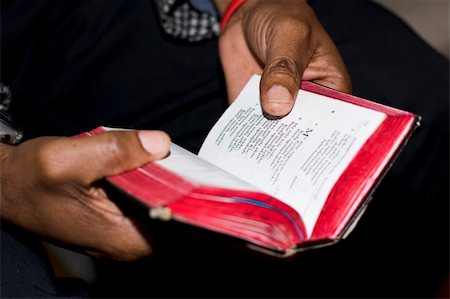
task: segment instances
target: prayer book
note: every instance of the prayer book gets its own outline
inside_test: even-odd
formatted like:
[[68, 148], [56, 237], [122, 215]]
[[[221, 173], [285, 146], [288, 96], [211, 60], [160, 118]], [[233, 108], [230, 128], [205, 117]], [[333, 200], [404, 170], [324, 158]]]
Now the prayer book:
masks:
[[[231, 236], [240, 239], [253, 249], [283, 257], [289, 256], [303, 250], [334, 244], [347, 236], [363, 214], [376, 188], [421, 121], [416, 114], [338, 91], [307, 81], [302, 82], [293, 110], [285, 117], [278, 119], [267, 119], [262, 111], [259, 93], [260, 75], [254, 75], [213, 127], [197, 155], [173, 143], [169, 155], [165, 158], [115, 176], [107, 177], [107, 182], [148, 208], [150, 217], [184, 223]], [[99, 127], [85, 134], [97, 134], [114, 128]]]

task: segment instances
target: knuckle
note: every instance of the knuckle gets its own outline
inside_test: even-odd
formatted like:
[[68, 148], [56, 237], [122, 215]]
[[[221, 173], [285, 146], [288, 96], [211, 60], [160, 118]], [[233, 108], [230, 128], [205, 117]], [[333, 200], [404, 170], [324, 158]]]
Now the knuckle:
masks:
[[277, 19], [277, 30], [280, 34], [284, 34], [288, 33], [296, 36], [297, 40], [299, 38], [303, 40], [309, 40], [311, 36], [312, 32], [311, 25], [307, 22], [299, 18], [294, 15], [288, 15], [281, 18], [281, 17]]
[[124, 162], [130, 158], [130, 153], [126, 144], [128, 143], [126, 139], [122, 135], [124, 134], [116, 134], [111, 132], [105, 133], [104, 146], [101, 147], [99, 155], [110, 157], [112, 162], [119, 167], [123, 166]]
[[117, 156], [122, 154], [123, 150], [122, 141], [118, 134], [109, 133], [105, 133], [104, 144], [102, 148], [105, 154], [113, 156]]
[[64, 180], [65, 175], [62, 161], [60, 160], [65, 157], [61, 157], [59, 147], [56, 142], [51, 142], [40, 145], [36, 152], [36, 161], [38, 173], [40, 173], [39, 177], [45, 182], [56, 183]]
[[146, 158], [143, 154], [142, 148], [135, 132], [107, 132], [104, 137], [104, 143], [100, 150], [99, 155], [103, 155], [109, 163], [108, 167], [115, 172], [119, 172], [139, 166]]

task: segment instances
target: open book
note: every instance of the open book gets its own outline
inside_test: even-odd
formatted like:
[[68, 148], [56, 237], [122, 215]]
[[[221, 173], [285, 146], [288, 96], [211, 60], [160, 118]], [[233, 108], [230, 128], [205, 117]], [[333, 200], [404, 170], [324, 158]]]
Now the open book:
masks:
[[[239, 238], [245, 241], [254, 248], [281, 256], [287, 256], [302, 250], [335, 243], [347, 235], [363, 213], [374, 189], [419, 123], [420, 118], [415, 114], [379, 104], [309, 82], [303, 82], [294, 108], [286, 117], [276, 120], [270, 120], [264, 117], [260, 106], [259, 91], [260, 76], [255, 75], [210, 131], [197, 156], [173, 143], [170, 155], [164, 159], [107, 179], [110, 183], [149, 208], [151, 217], [182, 222]], [[111, 128], [100, 127], [86, 134], [96, 134]]]

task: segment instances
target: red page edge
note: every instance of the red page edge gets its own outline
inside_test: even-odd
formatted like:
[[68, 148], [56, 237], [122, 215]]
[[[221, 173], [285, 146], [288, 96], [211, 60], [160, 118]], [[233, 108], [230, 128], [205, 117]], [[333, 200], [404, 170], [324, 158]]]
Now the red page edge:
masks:
[[[310, 82], [304, 81], [301, 86], [303, 90], [311, 92], [385, 113], [387, 117], [373, 135], [369, 138], [333, 187], [320, 215], [309, 242], [313, 243], [322, 240], [334, 240], [348, 234], [351, 229], [364, 211], [372, 194], [413, 133], [420, 120], [420, 116], [409, 112], [361, 98], [353, 95], [341, 92]], [[365, 168], [363, 176], [367, 175], [371, 181], [360, 181], [351, 183], [347, 182], [360, 168], [358, 163], [364, 163], [365, 155], [369, 155], [374, 144], [378, 147], [384, 146], [384, 152], [376, 154], [377, 161], [369, 167]], [[348, 194], [342, 196], [343, 191]], [[389, 134], [385, 133], [388, 128]], [[349, 196], [354, 192], [354, 196]]]

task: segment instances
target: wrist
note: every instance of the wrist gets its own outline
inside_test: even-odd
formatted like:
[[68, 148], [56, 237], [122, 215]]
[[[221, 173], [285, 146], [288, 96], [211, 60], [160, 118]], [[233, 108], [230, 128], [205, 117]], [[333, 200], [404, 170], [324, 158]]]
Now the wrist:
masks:
[[222, 17], [228, 5], [231, 1], [229, 0], [215, 0], [213, 1], [217, 11], [219, 13], [220, 17]]
[[[248, 2], [254, 2], [255, 5], [259, 0], [215, 0], [216, 6], [221, 16], [220, 27], [222, 32], [227, 26], [229, 22], [230, 24], [230, 19], [235, 16], [237, 11], [242, 11], [242, 6], [253, 6]], [[308, 3], [309, 0], [290, 0], [299, 3]]]
[[0, 143], [0, 166], [2, 171], [0, 173], [0, 218], [3, 220], [10, 221], [14, 220], [15, 216], [21, 217], [16, 213], [14, 213], [17, 207], [21, 207], [13, 200], [18, 197], [20, 195], [11, 196], [16, 191], [11, 187], [15, 185], [14, 184], [13, 180], [15, 176], [11, 168], [13, 163], [11, 160], [12, 151], [16, 148], [15, 146], [3, 143]]
[[231, 17], [241, 6], [247, 0], [232, 0], [228, 2], [226, 6], [221, 13], [222, 16], [220, 24], [221, 31], [223, 31], [228, 23]]

